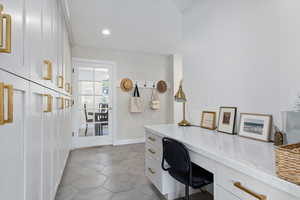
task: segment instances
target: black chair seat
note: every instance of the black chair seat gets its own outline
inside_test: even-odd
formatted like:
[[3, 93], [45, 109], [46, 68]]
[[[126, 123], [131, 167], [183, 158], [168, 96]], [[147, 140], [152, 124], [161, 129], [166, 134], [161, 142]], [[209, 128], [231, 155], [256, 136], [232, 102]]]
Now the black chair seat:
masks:
[[[213, 176], [204, 169], [192, 163], [192, 178], [190, 186], [196, 189], [207, 185], [213, 182]], [[170, 175], [178, 181], [182, 183], [189, 184], [189, 174], [182, 172], [176, 171], [171, 169], [170, 168], [169, 171]]]

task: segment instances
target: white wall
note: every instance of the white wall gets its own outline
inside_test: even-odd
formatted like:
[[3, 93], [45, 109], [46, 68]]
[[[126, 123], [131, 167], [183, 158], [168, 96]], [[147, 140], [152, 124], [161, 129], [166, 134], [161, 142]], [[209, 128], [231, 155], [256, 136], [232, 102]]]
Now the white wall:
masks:
[[[172, 56], [173, 65], [172, 63], [173, 87], [173, 96], [175, 95], [179, 88], [180, 82], [182, 80], [183, 76], [183, 59], [182, 55], [177, 54]], [[183, 118], [182, 113], [183, 109], [182, 108], [182, 103], [175, 102], [173, 99], [173, 121], [176, 123], [180, 122]]]
[[[171, 68], [172, 63], [171, 61], [171, 57], [167, 56], [151, 54], [120, 51], [98, 49], [74, 46], [72, 50], [73, 57], [98, 60], [103, 60], [116, 62], [117, 66], [116, 73], [116, 80], [119, 80], [123, 78], [129, 78], [135, 80], [164, 80], [171, 84], [172, 79]], [[128, 93], [124, 92], [118, 87], [116, 92], [117, 104], [117, 128], [116, 136], [117, 140], [121, 142], [127, 140], [138, 140], [144, 138], [144, 130], [143, 126], [147, 124], [153, 124], [170, 123], [172, 120], [172, 104], [169, 102], [172, 101], [172, 89], [170, 89], [165, 93], [159, 95], [161, 102], [161, 110], [157, 111], [150, 110], [148, 104], [151, 94], [151, 89], [141, 89], [140, 92], [145, 101], [145, 112], [140, 114], [133, 114], [129, 112], [129, 99], [133, 91]]]
[[182, 48], [184, 59], [184, 72], [185, 90], [189, 99], [188, 106], [189, 116], [192, 122], [199, 124], [201, 110], [213, 110], [218, 111], [219, 106], [237, 106], [239, 112], [264, 113], [273, 115], [275, 124], [280, 127], [280, 111], [290, 108], [295, 101], [296, 96], [300, 89], [300, 66], [300, 20], [300, 3], [296, 0], [203, 0], [194, 2], [193, 8], [184, 13], [183, 22], [183, 34], [184, 40]]

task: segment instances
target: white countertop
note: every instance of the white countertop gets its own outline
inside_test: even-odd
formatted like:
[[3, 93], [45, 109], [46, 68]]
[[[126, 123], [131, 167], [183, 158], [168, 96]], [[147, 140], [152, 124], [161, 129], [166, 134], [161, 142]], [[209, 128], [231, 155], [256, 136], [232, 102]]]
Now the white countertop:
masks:
[[277, 177], [275, 169], [275, 148], [272, 143], [262, 142], [237, 136], [238, 135], [231, 135], [205, 129], [198, 127], [182, 127], [172, 124], [166, 124], [162, 125], [157, 125], [145, 126], [146, 130], [152, 133], [160, 136], [173, 138], [185, 144], [190, 150], [205, 156], [234, 169], [257, 179], [271, 186], [287, 192], [288, 193], [300, 198], [300, 186], [286, 181]]

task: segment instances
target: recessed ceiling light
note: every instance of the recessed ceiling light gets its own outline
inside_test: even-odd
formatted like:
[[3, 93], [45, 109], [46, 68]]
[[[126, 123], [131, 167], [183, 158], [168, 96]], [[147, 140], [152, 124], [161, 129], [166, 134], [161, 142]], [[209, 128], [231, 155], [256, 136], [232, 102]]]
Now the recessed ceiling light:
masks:
[[101, 30], [102, 35], [107, 36], [111, 35], [111, 31], [108, 29], [102, 29], [102, 32]]

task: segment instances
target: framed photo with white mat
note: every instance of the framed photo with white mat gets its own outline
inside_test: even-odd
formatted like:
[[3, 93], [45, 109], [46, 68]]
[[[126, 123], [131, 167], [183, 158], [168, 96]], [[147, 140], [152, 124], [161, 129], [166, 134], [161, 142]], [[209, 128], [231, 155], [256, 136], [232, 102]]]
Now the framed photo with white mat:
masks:
[[245, 113], [241, 113], [240, 120], [240, 126], [239, 135], [245, 137], [268, 142], [270, 141], [270, 136], [272, 124], [272, 115], [259, 114]]
[[230, 134], [234, 134], [235, 133], [236, 119], [237, 108], [235, 107], [220, 107], [219, 116], [218, 127], [217, 131]]

